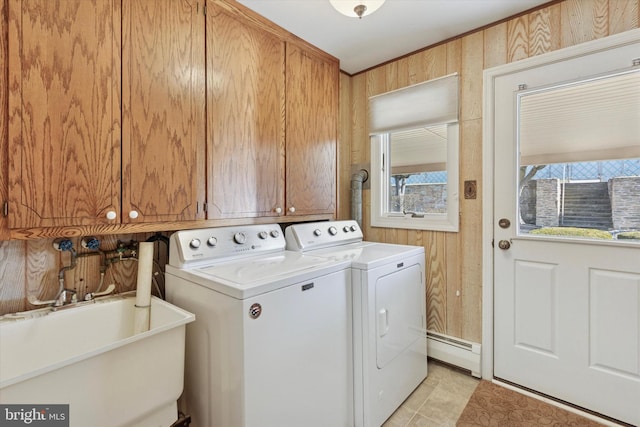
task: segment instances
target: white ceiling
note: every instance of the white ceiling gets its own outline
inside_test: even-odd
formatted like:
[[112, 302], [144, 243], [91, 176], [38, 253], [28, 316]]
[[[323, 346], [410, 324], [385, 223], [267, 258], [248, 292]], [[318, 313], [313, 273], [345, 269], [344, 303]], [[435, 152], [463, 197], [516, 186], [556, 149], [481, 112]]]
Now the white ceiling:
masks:
[[548, 2], [550, 0], [387, 0], [379, 10], [361, 19], [347, 17], [339, 13], [330, 5], [329, 0], [237, 0], [241, 3], [289, 31], [341, 60], [341, 69], [350, 75], [486, 25], [520, 13]]

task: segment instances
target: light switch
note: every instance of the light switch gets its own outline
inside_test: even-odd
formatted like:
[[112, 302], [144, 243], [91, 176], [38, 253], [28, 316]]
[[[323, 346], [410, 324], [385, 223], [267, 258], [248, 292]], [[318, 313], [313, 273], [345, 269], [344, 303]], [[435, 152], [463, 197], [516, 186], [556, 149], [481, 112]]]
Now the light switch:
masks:
[[477, 183], [474, 179], [469, 181], [464, 181], [464, 198], [467, 199], [476, 199], [477, 197]]

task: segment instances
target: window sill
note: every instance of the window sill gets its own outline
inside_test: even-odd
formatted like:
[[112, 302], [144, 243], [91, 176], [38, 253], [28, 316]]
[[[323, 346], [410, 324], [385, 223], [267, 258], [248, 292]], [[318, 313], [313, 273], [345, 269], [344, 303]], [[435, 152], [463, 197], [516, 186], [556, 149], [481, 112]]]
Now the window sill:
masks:
[[396, 228], [405, 229], [412, 229], [430, 231], [459, 232], [459, 224], [457, 220], [457, 214], [455, 218], [450, 218], [446, 215], [441, 215], [425, 214], [424, 218], [416, 217], [409, 215], [395, 215], [372, 217], [372, 227]]

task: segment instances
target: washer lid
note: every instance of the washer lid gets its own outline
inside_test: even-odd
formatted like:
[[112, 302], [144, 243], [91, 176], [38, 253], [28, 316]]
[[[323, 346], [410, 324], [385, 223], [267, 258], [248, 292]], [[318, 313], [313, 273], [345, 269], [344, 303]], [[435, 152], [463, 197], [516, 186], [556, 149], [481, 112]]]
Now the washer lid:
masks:
[[268, 292], [304, 281], [312, 280], [317, 277], [348, 268], [349, 261], [339, 262], [323, 257], [318, 257], [291, 251], [282, 251], [275, 254], [258, 256], [188, 269], [177, 269], [168, 265], [166, 270], [172, 274], [186, 278], [201, 285], [238, 299], [243, 299]]
[[307, 270], [327, 265], [331, 262], [325, 258], [305, 255], [297, 252], [289, 252], [283, 251], [275, 255], [258, 257], [251, 260], [245, 260], [241, 262], [233, 262], [197, 269], [202, 273], [213, 277], [231, 282], [235, 282], [242, 285], [249, 285], [254, 283], [271, 281]]

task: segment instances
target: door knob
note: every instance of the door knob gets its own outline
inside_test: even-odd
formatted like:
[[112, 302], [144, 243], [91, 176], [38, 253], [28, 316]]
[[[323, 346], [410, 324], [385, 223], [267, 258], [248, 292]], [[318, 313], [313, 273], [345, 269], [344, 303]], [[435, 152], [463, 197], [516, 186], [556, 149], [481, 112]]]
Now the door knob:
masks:
[[506, 240], [500, 240], [498, 244], [498, 247], [503, 250], [507, 250], [509, 249], [511, 245], [510, 241]]

